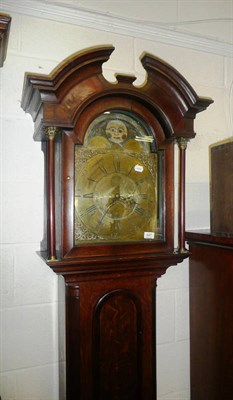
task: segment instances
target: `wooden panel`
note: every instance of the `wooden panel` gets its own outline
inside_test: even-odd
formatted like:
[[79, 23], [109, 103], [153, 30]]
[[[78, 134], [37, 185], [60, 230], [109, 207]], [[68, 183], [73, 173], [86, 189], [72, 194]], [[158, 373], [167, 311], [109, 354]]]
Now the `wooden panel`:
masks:
[[66, 334], [68, 339], [66, 343], [66, 390], [67, 388], [66, 398], [67, 400], [80, 399], [80, 367], [81, 363], [80, 358], [80, 296], [78, 283], [69, 287], [67, 287], [66, 296]]
[[215, 236], [211, 242], [211, 236], [207, 235], [206, 243], [203, 238], [206, 235], [191, 234], [187, 233], [186, 237], [189, 241], [191, 254], [190, 263], [190, 322], [191, 376], [191, 400], [232, 400], [233, 388], [233, 287], [233, 239], [231, 246], [227, 238], [225, 244], [223, 243], [224, 239], [220, 237], [221, 244], [215, 244], [216, 238]]
[[105, 280], [95, 280], [83, 282], [67, 282], [67, 329], [66, 333], [67, 349], [67, 400], [149, 400], [156, 400], [155, 351], [155, 323], [154, 318], [155, 296], [155, 279], [151, 277], [137, 277], [128, 279], [120, 278]]
[[233, 237], [233, 142], [232, 140], [226, 143], [214, 146], [211, 149], [211, 204], [212, 202], [211, 211], [211, 230], [213, 235], [222, 236], [228, 236]]
[[94, 361], [95, 365], [94, 382], [94, 391], [96, 394], [96, 399], [103, 400], [113, 399], [135, 400], [141, 398], [140, 394], [141, 380], [140, 362], [142, 354], [141, 341], [142, 326], [141, 315], [141, 311], [137, 299], [125, 290], [118, 290], [109, 293], [101, 299], [96, 309], [94, 319], [94, 335], [93, 339], [94, 347]]

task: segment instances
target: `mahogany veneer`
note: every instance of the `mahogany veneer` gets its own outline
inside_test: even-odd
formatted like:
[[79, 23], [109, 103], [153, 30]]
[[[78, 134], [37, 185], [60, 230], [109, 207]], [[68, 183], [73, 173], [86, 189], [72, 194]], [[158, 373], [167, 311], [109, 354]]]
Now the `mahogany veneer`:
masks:
[[[23, 109], [30, 113], [35, 123], [35, 139], [43, 142], [42, 147], [45, 157], [46, 198], [45, 217], [45, 236], [41, 246], [41, 255], [54, 272], [64, 276], [66, 287], [66, 395], [68, 400], [156, 400], [155, 311], [155, 290], [157, 278], [164, 274], [167, 268], [180, 262], [189, 255], [184, 245], [185, 209], [185, 153], [187, 141], [195, 136], [193, 121], [197, 113], [206, 109], [212, 100], [199, 97], [184, 78], [172, 67], [155, 57], [145, 54], [141, 61], [147, 73], [147, 81], [140, 87], [133, 85], [134, 77], [117, 75], [117, 83], [109, 83], [102, 74], [102, 66], [110, 57], [114, 47], [103, 47], [78, 53], [63, 62], [50, 75], [26, 74], [22, 100]], [[120, 110], [137, 115], [151, 127], [158, 150], [163, 152], [164, 160], [161, 209], [164, 223], [162, 240], [138, 242], [74, 244], [74, 196], [75, 146], [81, 146], [90, 123], [100, 114], [112, 110]], [[177, 140], [179, 146], [180, 160], [179, 247], [174, 249], [174, 144]]]

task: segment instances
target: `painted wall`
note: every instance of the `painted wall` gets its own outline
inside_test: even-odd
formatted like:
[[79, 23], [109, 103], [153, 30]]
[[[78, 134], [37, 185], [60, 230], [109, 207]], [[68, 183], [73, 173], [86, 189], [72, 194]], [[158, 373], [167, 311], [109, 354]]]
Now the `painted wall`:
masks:
[[[47, 20], [40, 18], [29, 17], [11, 13], [13, 19], [12, 24], [7, 59], [1, 71], [1, 144], [0, 148], [1, 164], [1, 347], [0, 397], [4, 400], [59, 400], [58, 359], [64, 357], [64, 353], [58, 354], [58, 278], [43, 262], [36, 253], [43, 233], [43, 160], [40, 144], [33, 141], [33, 124], [30, 116], [25, 114], [20, 107], [22, 88], [25, 71], [48, 74], [64, 58], [79, 50], [101, 44], [113, 44], [116, 48], [110, 60], [104, 67], [104, 73], [107, 78], [113, 80], [114, 72], [136, 74], [140, 84], [144, 79], [144, 72], [139, 61], [140, 55], [145, 51], [160, 57], [172, 65], [183, 74], [199, 95], [213, 98], [215, 103], [197, 117], [195, 127], [198, 136], [188, 145], [187, 156], [187, 229], [209, 227], [209, 145], [232, 135], [232, 124], [230, 108], [230, 92], [233, 79], [232, 58], [162, 43], [105, 32]], [[188, 261], [170, 269], [158, 282], [157, 315], [158, 400], [189, 400], [189, 337], [188, 290]]]

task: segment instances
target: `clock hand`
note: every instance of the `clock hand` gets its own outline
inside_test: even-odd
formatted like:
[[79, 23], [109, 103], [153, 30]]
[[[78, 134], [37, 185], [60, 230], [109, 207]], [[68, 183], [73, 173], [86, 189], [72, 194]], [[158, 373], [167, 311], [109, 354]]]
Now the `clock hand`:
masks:
[[131, 205], [135, 205], [136, 203], [134, 196], [134, 194], [129, 194], [126, 196], [120, 196], [120, 200], [122, 201], [125, 206]]
[[118, 198], [115, 196], [111, 202], [107, 207], [105, 211], [102, 215], [101, 219], [98, 221], [98, 225], [101, 225], [102, 222], [109, 210], [114, 204], [117, 200], [118, 202]]

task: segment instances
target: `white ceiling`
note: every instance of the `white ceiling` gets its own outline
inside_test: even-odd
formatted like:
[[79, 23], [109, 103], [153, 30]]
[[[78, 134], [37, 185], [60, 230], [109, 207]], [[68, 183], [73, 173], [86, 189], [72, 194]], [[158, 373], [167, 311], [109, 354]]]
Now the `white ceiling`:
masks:
[[117, 17], [137, 23], [141, 25], [154, 26], [158, 26], [174, 30], [180, 32], [192, 34], [221, 42], [233, 44], [233, 0], [39, 0], [41, 3], [51, 5], [83, 11], [94, 12], [104, 16]]

